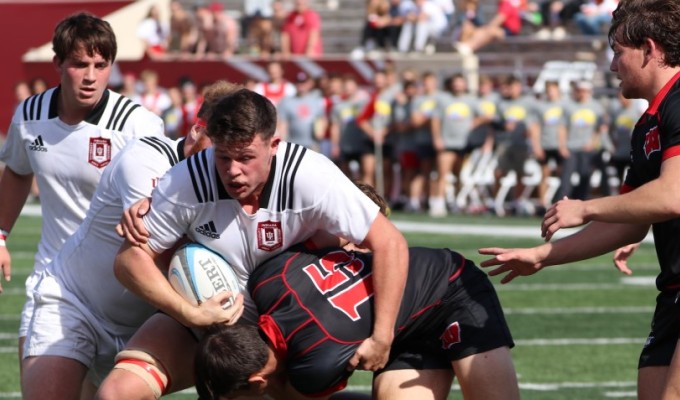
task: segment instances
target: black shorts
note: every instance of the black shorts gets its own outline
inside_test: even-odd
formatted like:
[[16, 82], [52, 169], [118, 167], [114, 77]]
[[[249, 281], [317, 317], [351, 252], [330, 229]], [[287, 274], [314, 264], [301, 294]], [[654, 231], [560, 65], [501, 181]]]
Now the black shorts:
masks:
[[651, 326], [651, 331], [642, 350], [639, 361], [638, 368], [653, 366], [669, 366], [675, 350], [677, 342], [680, 338], [680, 320], [678, 316], [680, 313], [680, 305], [678, 305], [680, 295], [680, 291], [670, 291], [668, 292], [661, 292], [657, 297], [657, 302]]
[[544, 150], [545, 155], [543, 159], [538, 161], [540, 165], [546, 165], [548, 164], [550, 160], [554, 160], [557, 165], [561, 165], [564, 159], [560, 153], [559, 150], [555, 149], [550, 149], [552, 150]]
[[441, 305], [419, 319], [419, 327], [411, 333], [412, 340], [406, 340], [393, 346], [388, 363], [383, 370], [416, 369], [450, 369], [452, 361], [506, 346], [510, 348], [515, 346], [498, 298], [492, 283], [484, 272], [468, 260], [459, 277], [449, 284], [449, 289], [443, 298]]

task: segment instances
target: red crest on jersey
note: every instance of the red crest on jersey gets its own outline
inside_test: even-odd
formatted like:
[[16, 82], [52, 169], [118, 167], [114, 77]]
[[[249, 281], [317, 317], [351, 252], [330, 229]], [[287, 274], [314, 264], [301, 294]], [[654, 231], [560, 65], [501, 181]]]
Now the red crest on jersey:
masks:
[[89, 146], [88, 163], [98, 168], [102, 168], [109, 164], [111, 159], [111, 143], [110, 139], [102, 138], [90, 138], [89, 142]]
[[283, 242], [281, 223], [280, 221], [267, 221], [263, 222], [259, 222], [257, 228], [258, 249], [265, 251], [273, 251], [281, 247]]
[[442, 342], [442, 349], [450, 349], [453, 345], [461, 342], [461, 330], [460, 326], [458, 322], [454, 322], [447, 327], [444, 332], [440, 338]]
[[659, 134], [658, 127], [654, 127], [647, 132], [645, 136], [644, 148], [645, 154], [648, 159], [653, 152], [661, 150], [660, 139]]

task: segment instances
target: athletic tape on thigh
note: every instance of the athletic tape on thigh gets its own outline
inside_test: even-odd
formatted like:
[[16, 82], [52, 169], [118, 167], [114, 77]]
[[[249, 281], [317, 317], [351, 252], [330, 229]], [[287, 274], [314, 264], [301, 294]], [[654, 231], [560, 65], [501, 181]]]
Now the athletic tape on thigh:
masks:
[[142, 378], [149, 386], [153, 392], [156, 399], [159, 399], [170, 385], [170, 380], [160, 362], [150, 355], [144, 352], [136, 350], [123, 350], [116, 355], [114, 369], [122, 369], [130, 372]]

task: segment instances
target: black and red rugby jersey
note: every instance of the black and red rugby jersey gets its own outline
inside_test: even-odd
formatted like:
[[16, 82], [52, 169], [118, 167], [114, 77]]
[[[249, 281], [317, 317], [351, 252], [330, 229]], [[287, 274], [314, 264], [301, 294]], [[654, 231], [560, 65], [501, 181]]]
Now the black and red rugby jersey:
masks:
[[[343, 389], [351, 373], [346, 370], [347, 363], [363, 340], [370, 336], [373, 324], [372, 253], [347, 252], [341, 249], [309, 250], [297, 247], [274, 257], [255, 269], [249, 279], [249, 290], [260, 314], [260, 327], [279, 353], [284, 356], [289, 381], [296, 390], [309, 396], [321, 396]], [[466, 260], [459, 254], [445, 249], [410, 248], [409, 273], [397, 322], [394, 344], [407, 339], [420, 327], [415, 318], [437, 308], [451, 281], [459, 275]]]
[[[674, 76], [662, 89], [636, 124], [631, 140], [631, 165], [621, 192], [626, 193], [646, 183], [659, 177], [662, 161], [680, 155], [680, 73]], [[661, 271], [657, 278], [656, 284], [660, 291], [680, 288], [680, 247], [678, 243], [680, 236], [680, 217], [665, 221], [652, 224], [655, 244]]]

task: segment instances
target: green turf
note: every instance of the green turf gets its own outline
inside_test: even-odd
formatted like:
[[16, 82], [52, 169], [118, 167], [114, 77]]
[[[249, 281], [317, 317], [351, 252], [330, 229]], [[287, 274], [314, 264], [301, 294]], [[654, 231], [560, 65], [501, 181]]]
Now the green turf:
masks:
[[[614, 269], [610, 256], [604, 256], [585, 262], [549, 268], [531, 277], [521, 277], [506, 285], [500, 285], [498, 276], [493, 278], [514, 338], [518, 343], [512, 352], [521, 387], [522, 398], [528, 400], [635, 398], [636, 365], [641, 343], [647, 334], [656, 292], [650, 282], [658, 270], [653, 246], [645, 243], [630, 262], [637, 278], [648, 277], [648, 283], [641, 285], [627, 284], [625, 277]], [[31, 268], [40, 226], [39, 218], [20, 217], [7, 244], [14, 255], [12, 282], [3, 282], [4, 291], [0, 300], [0, 398], [19, 398], [19, 385], [16, 349], [16, 334], [19, 313], [23, 300], [23, 282]], [[524, 226], [536, 227], [537, 238], [427, 234], [406, 234], [411, 245], [453, 248], [478, 263], [486, 257], [476, 253], [479, 247], [495, 246], [510, 247], [540, 244], [539, 230], [540, 218], [496, 218], [488, 216], [449, 217], [442, 220], [432, 220], [424, 216], [395, 213], [393, 219], [414, 222], [418, 221], [447, 224]], [[350, 386], [362, 388], [370, 385], [370, 375], [360, 371], [350, 380]], [[193, 392], [168, 396], [174, 399], [195, 399]], [[461, 399], [460, 391], [455, 386], [450, 399]], [[607, 343], [615, 338], [621, 342]]]

